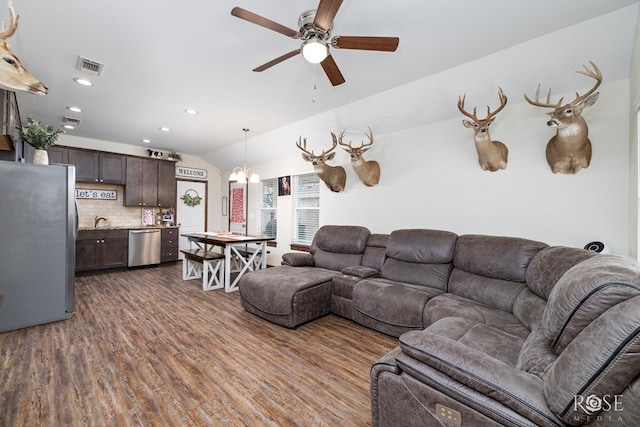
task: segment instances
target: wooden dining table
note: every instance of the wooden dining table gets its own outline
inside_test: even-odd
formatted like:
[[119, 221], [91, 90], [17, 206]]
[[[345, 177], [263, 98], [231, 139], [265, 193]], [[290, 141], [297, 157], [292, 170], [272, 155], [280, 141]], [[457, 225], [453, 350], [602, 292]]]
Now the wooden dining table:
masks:
[[[193, 232], [180, 235], [188, 239], [189, 243], [205, 251], [209, 250], [208, 246], [217, 246], [223, 248], [224, 258], [224, 286], [225, 292], [229, 292], [238, 290], [238, 284], [241, 277], [248, 271], [266, 268], [267, 242], [275, 240], [275, 238], [271, 236], [242, 235], [223, 232]], [[232, 271], [238, 273], [236, 277], [231, 282], [232, 264], [236, 268]], [[257, 246], [248, 249], [249, 244]]]

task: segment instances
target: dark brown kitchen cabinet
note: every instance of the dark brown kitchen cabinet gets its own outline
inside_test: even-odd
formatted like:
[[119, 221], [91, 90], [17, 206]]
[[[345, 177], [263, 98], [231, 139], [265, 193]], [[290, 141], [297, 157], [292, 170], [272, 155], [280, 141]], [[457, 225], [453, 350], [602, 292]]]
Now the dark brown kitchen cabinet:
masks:
[[158, 161], [158, 168], [157, 201], [159, 207], [172, 207], [176, 205], [177, 189], [177, 182], [175, 176], [175, 162], [171, 161]]
[[69, 163], [75, 165], [76, 169], [76, 182], [93, 182], [117, 184], [124, 184], [126, 172], [126, 156], [114, 153], [110, 153], [88, 150], [69, 148], [69, 152], [68, 157]]
[[127, 158], [127, 167], [124, 202], [124, 206], [163, 207], [175, 207], [177, 191], [177, 182], [175, 176], [175, 162], [170, 161], [150, 159], [132, 156]]
[[49, 163], [52, 164], [69, 164], [69, 151], [67, 147], [55, 145], [47, 148]]
[[126, 161], [127, 167], [124, 197], [124, 206], [138, 206], [153, 207], [157, 206], [158, 200], [158, 166], [156, 160], [136, 157], [127, 157]]
[[76, 271], [85, 271], [98, 270], [121, 267], [126, 267], [128, 262], [128, 230], [124, 229], [120, 230], [80, 230], [76, 239]]
[[165, 228], [161, 230], [161, 262], [169, 262], [178, 260], [179, 230], [178, 228]]

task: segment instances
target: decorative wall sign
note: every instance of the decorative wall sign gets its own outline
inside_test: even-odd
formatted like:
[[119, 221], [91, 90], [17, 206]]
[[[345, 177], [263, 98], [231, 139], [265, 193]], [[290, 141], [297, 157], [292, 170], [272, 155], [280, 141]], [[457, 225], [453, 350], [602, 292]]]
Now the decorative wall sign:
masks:
[[175, 176], [178, 177], [196, 179], [201, 179], [203, 180], [207, 179], [207, 170], [203, 169], [193, 168], [181, 166], [176, 166], [175, 172]]
[[76, 199], [87, 199], [110, 200], [117, 200], [117, 190], [103, 190], [87, 189], [83, 189], [77, 188], [75, 191], [75, 195]]

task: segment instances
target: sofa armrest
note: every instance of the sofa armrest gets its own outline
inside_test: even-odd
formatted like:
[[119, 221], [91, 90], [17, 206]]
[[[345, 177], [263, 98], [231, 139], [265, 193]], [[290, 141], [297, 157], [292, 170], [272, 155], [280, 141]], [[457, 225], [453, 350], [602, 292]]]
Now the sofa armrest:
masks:
[[295, 267], [310, 266], [315, 266], [314, 260], [312, 255], [308, 253], [303, 253], [291, 252], [283, 254], [282, 259], [282, 265], [286, 265]]
[[360, 278], [364, 278], [377, 277], [379, 274], [379, 270], [371, 267], [361, 266], [351, 266], [345, 268], [341, 270], [342, 275], [343, 274]]
[[446, 336], [447, 325], [452, 330], [461, 329], [445, 323], [459, 318], [447, 318], [434, 323], [434, 332], [430, 332], [431, 326], [423, 331], [411, 331], [404, 334], [399, 339], [402, 352], [396, 359], [399, 367], [405, 372], [419, 380], [425, 375], [424, 370], [425, 365], [433, 368], [458, 382], [491, 398], [539, 425], [562, 425], [560, 421], [547, 405], [544, 394], [544, 382], [536, 376], [519, 370], [483, 352], [468, 346], [459, 341], [460, 336]]

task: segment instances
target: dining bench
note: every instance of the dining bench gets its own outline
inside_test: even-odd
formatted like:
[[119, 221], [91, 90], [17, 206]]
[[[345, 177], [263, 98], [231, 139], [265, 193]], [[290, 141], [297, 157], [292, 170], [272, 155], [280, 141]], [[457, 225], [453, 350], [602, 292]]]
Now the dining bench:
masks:
[[210, 251], [206, 251], [202, 249], [184, 249], [180, 251], [183, 253], [183, 280], [202, 279], [202, 287], [203, 291], [219, 289], [224, 288], [224, 254]]

